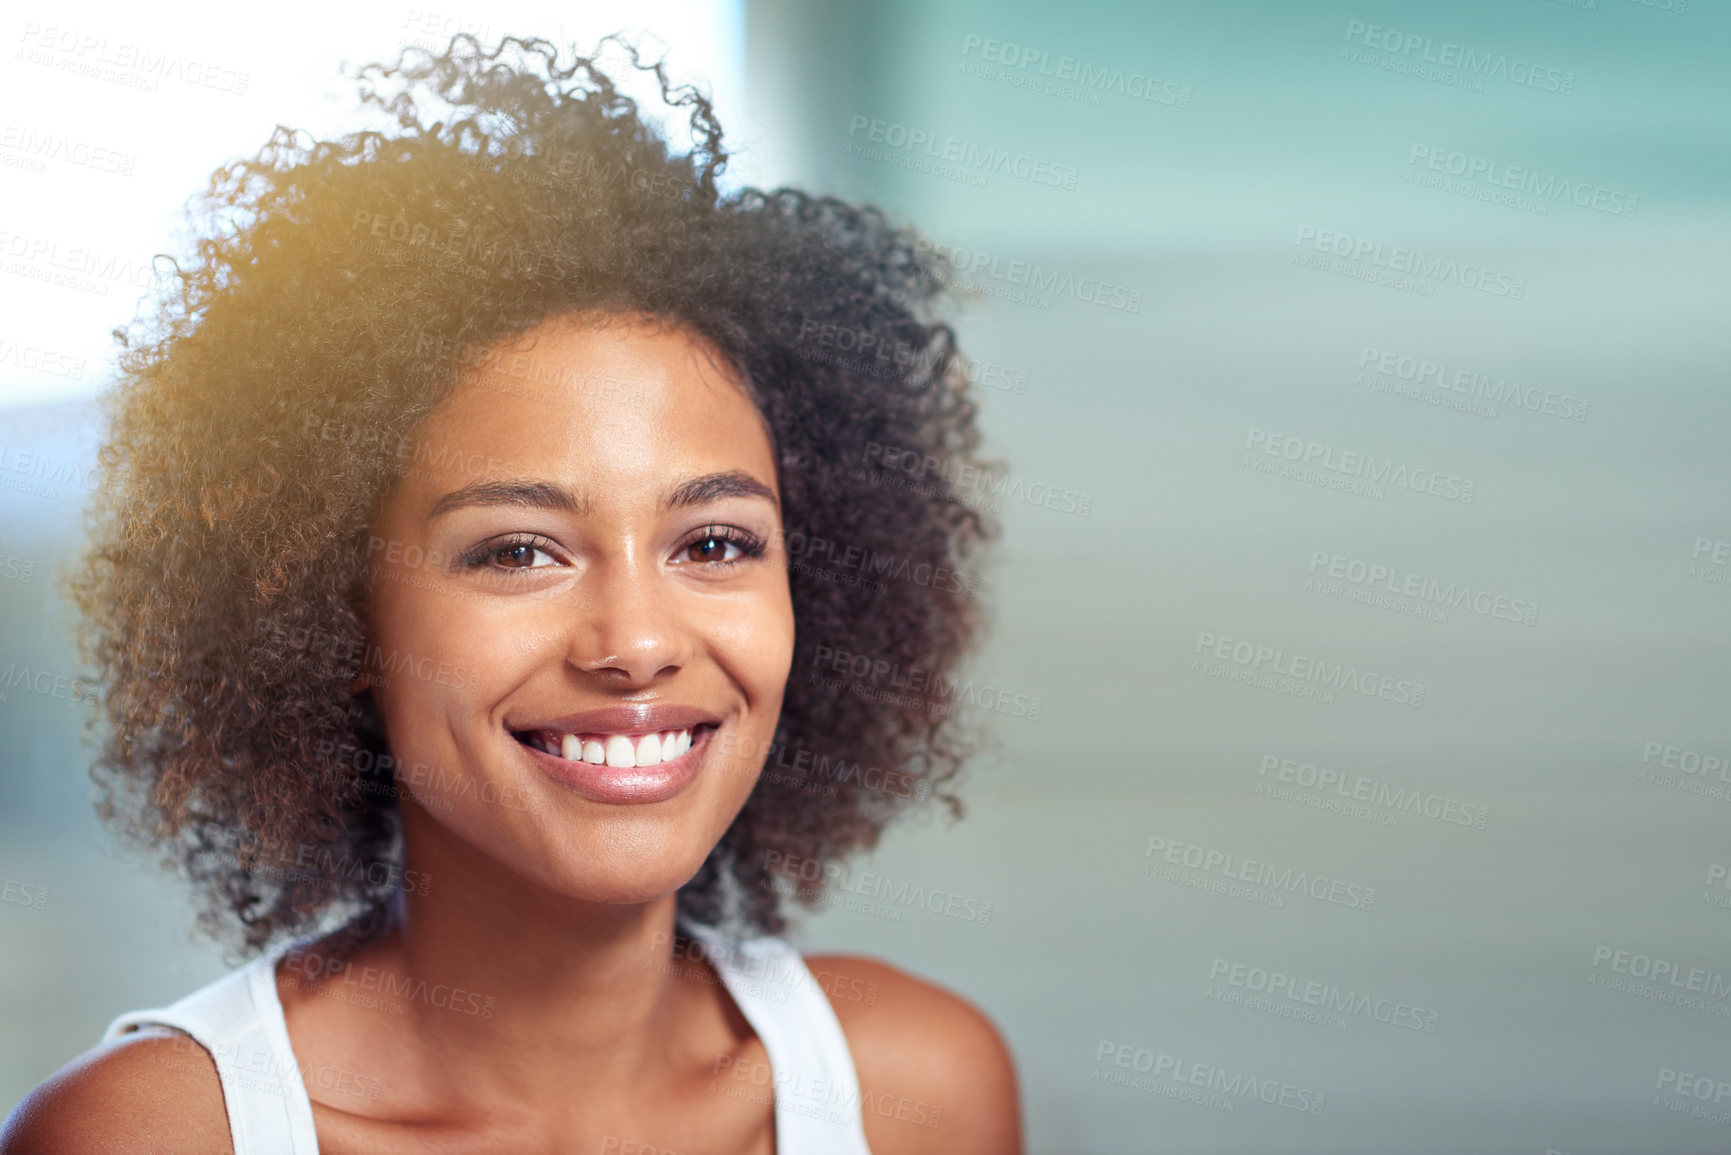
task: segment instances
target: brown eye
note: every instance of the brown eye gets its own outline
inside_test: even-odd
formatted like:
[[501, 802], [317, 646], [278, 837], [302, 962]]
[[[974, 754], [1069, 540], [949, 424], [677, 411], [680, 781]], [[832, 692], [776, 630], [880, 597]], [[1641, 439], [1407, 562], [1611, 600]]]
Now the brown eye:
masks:
[[517, 570], [548, 567], [560, 564], [560, 559], [548, 548], [553, 544], [539, 537], [529, 538], [519, 537], [478, 544], [473, 552], [464, 555], [464, 563], [471, 569]]
[[735, 544], [714, 535], [708, 535], [693, 542], [687, 548], [688, 560], [696, 562], [717, 562], [731, 560], [726, 555], [727, 548]]

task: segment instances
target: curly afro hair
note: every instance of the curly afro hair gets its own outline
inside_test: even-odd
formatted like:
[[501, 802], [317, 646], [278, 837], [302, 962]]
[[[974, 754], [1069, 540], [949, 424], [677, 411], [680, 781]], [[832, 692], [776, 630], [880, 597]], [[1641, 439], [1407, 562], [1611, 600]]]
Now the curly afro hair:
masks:
[[[401, 883], [401, 836], [391, 762], [369, 695], [350, 689], [363, 664], [367, 524], [381, 496], [413, 465], [413, 431], [461, 379], [510, 371], [496, 351], [543, 321], [567, 314], [642, 314], [694, 331], [732, 366], [769, 424], [778, 458], [798, 638], [769, 770], [679, 900], [681, 914], [703, 924], [779, 934], [785, 899], [817, 904], [823, 885], [790, 890], [765, 862], [833, 863], [874, 843], [892, 817], [930, 799], [962, 812], [949, 784], [983, 739], [953, 710], [953, 670], [973, 649], [981, 618], [969, 568], [1000, 531], [954, 481], [980, 468], [974, 405], [950, 327], [936, 318], [946, 290], [931, 246], [875, 209], [785, 188], [721, 193], [716, 182], [727, 160], [711, 104], [626, 48], [637, 74], [653, 74], [667, 110], [689, 115], [690, 151], [675, 150], [592, 55], [564, 63], [548, 41], [507, 37], [491, 50], [461, 34], [439, 55], [415, 49], [358, 71], [361, 99], [389, 127], [318, 141], [280, 127], [255, 157], [220, 168], [189, 210], [196, 251], [175, 264], [155, 305], [124, 331], [87, 551], [68, 588], [82, 615], [79, 642], [99, 681], [97, 777], [103, 817], [186, 873], [204, 900], [200, 925], [248, 953], [341, 916], [375, 925]], [[927, 692], [890, 695], [856, 673], [862, 657], [894, 684]], [[288, 870], [267, 847], [295, 847]], [[856, 679], [820, 677], [841, 662]]]

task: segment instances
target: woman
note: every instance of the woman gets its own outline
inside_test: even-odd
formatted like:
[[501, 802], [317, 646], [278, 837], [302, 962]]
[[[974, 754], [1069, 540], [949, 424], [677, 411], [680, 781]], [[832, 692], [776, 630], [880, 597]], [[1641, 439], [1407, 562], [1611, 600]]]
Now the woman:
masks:
[[[835, 672], [837, 653], [941, 682], [974, 643], [978, 616], [960, 576], [995, 530], [943, 480], [976, 464], [974, 414], [947, 329], [929, 316], [942, 287], [921, 246], [874, 211], [787, 190], [717, 194], [725, 153], [708, 103], [654, 71], [667, 105], [688, 110], [694, 148], [672, 151], [592, 60], [562, 65], [545, 42], [508, 40], [491, 52], [460, 36], [445, 54], [363, 69], [363, 99], [395, 117], [397, 130], [308, 143], [281, 129], [258, 157], [220, 171], [204, 201], [197, 256], [122, 359], [92, 547], [74, 583], [88, 656], [105, 677], [104, 814], [181, 864], [207, 901], [204, 923], [258, 957], [172, 1007], [121, 1015], [103, 1043], [41, 1086], [8, 1121], [3, 1152], [354, 1152], [1019, 1152], [1016, 1076], [998, 1031], [966, 1000], [867, 957], [797, 955], [781, 938], [786, 897], [816, 906], [850, 852], [872, 845], [889, 819], [945, 789], [971, 748], [939, 701], [903, 693], [878, 701]], [[886, 459], [930, 463], [920, 485], [876, 472]]]

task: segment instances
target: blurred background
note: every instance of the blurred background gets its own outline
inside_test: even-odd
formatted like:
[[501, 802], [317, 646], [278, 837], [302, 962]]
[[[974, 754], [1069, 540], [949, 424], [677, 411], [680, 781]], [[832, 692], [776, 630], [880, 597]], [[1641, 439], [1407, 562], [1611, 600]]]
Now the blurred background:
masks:
[[1731, 1150], [1731, 288], [1731, 13], [1703, 0], [1016, 3], [946, 0], [392, 4], [178, 5], [172, 14], [68, 0], [7, 17], [0, 161], [0, 1112], [90, 1044], [118, 1011], [167, 1003], [227, 970], [175, 884], [117, 849], [94, 820], [67, 619], [51, 580], [75, 546], [99, 431], [89, 402], [113, 367], [109, 330], [129, 319], [186, 196], [281, 123], [327, 132], [359, 121], [340, 68], [465, 30], [593, 42], [619, 28], [664, 45], [673, 73], [713, 93], [736, 150], [735, 184], [795, 183], [879, 203], [932, 238], [969, 302], [956, 321], [1007, 476], [978, 493], [1006, 520], [1002, 563], [982, 589], [997, 622], [975, 678], [1039, 708], [987, 710], [999, 749], [969, 769], [965, 821], [917, 820], [892, 832], [867, 866], [888, 881], [972, 898], [954, 915], [858, 892], [800, 926], [801, 948], [869, 952], [967, 995], [999, 1023], [1019, 1062], [1030, 1151], [1692, 1153]]

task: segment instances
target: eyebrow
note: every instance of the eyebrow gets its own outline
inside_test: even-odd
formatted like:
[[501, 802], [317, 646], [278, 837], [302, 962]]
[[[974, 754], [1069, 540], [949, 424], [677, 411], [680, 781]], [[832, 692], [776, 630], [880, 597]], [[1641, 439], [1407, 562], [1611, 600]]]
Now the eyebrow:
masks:
[[765, 499], [779, 510], [779, 502], [775, 493], [756, 478], [739, 469], [706, 475], [688, 480], [677, 487], [663, 500], [662, 509], [668, 511], [686, 506], [706, 504], [732, 497], [757, 497]]
[[427, 517], [429, 521], [459, 509], [471, 507], [508, 506], [545, 509], [581, 515], [588, 514], [588, 502], [566, 487], [554, 482], [535, 480], [477, 481], [444, 495], [435, 503]]
[[[429, 521], [461, 508], [503, 506], [545, 509], [582, 516], [591, 512], [588, 500], [562, 484], [546, 480], [518, 479], [512, 480], [475, 482], [438, 498], [427, 517]], [[765, 499], [779, 509], [777, 497], [770, 488], [743, 471], [734, 470], [710, 474], [690, 479], [675, 487], [661, 502], [662, 511], [711, 503], [731, 497], [756, 497]]]

